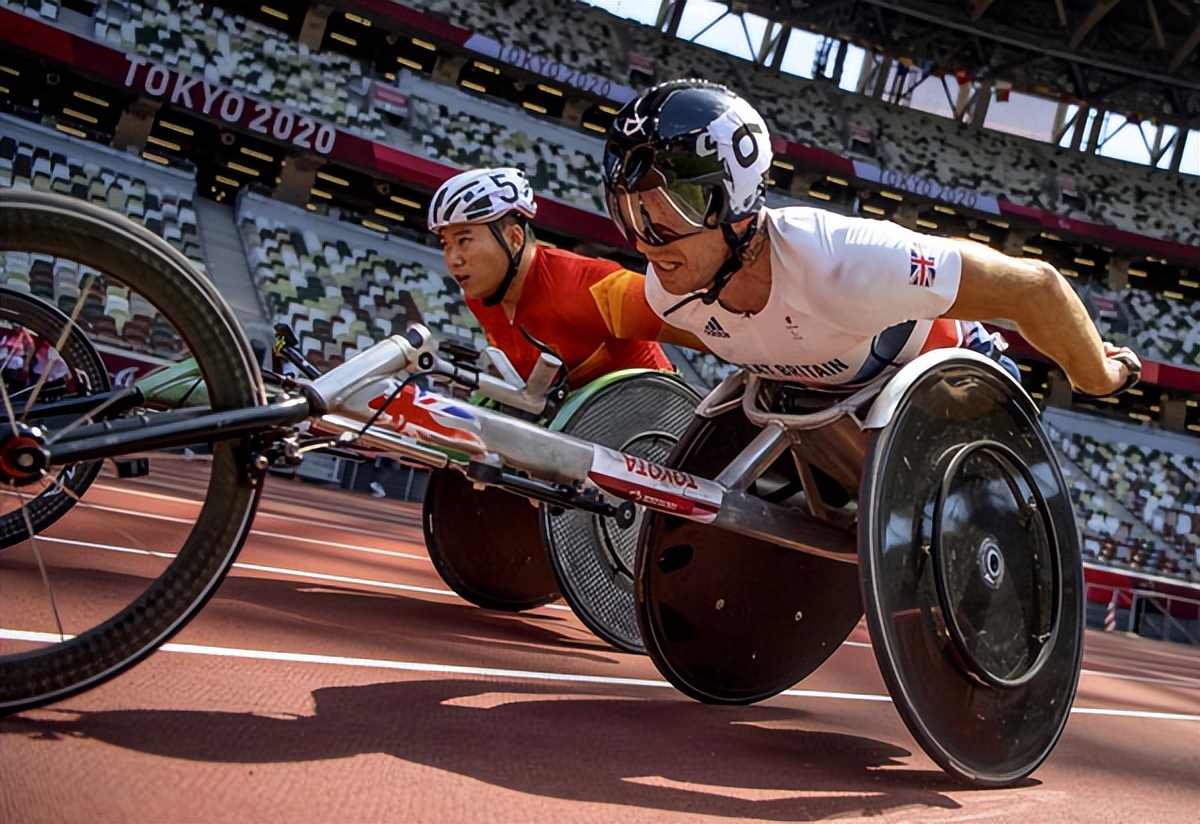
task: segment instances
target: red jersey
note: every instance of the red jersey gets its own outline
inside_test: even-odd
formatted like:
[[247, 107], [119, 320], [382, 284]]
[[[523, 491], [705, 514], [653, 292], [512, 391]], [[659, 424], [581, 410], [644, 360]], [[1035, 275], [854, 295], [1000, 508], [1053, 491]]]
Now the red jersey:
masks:
[[644, 299], [644, 275], [625, 269], [615, 262], [582, 256], [565, 250], [537, 247], [511, 322], [502, 306], [485, 307], [480, 300], [467, 299], [466, 303], [483, 328], [490, 344], [504, 351], [520, 375], [527, 379], [540, 352], [521, 335], [521, 328], [554, 350], [567, 366], [571, 388], [577, 388], [605, 374], [628, 368], [673, 369], [657, 340], [663, 325]]

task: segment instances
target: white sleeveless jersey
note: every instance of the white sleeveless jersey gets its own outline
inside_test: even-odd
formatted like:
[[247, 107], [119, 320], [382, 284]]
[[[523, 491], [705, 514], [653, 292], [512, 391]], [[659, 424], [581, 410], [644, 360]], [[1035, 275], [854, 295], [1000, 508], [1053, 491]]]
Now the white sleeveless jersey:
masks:
[[[960, 282], [962, 260], [956, 244], [945, 238], [920, 234], [890, 222], [850, 217], [808, 207], [765, 209], [760, 230], [769, 232], [772, 272], [771, 292], [765, 308], [752, 315], [730, 312], [717, 303], [706, 305], [697, 299], [664, 318], [668, 323], [697, 335], [718, 357], [764, 377], [820, 386], [853, 386], [870, 381], [885, 370], [912, 360], [927, 347], [963, 345], [984, 331], [979, 324], [936, 319], [954, 303]], [[667, 293], [650, 265], [645, 288], [649, 305], [661, 316], [684, 297]]]

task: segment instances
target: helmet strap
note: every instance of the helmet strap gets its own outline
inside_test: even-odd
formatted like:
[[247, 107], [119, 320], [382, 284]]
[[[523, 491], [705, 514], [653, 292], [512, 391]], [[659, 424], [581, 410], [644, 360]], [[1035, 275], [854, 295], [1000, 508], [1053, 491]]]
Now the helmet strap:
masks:
[[523, 255], [527, 245], [529, 235], [525, 228], [525, 223], [518, 218], [518, 223], [523, 229], [521, 247], [514, 253], [510, 251], [507, 242], [499, 225], [501, 220], [490, 221], [487, 225], [493, 235], [509, 257], [509, 265], [503, 280], [494, 292], [483, 299], [483, 305], [487, 307], [494, 307], [502, 302], [515, 277], [518, 272]]
[[759, 215], [755, 214], [744, 235], [740, 239], [729, 224], [722, 223], [720, 227], [724, 238], [731, 252], [730, 257], [724, 261], [715, 274], [709, 287], [705, 290], [694, 293], [686, 297], [664, 312], [664, 318], [695, 300], [699, 300], [707, 306], [717, 302], [721, 292], [736, 273], [742, 269], [744, 255], [751, 241], [757, 233], [759, 222]]

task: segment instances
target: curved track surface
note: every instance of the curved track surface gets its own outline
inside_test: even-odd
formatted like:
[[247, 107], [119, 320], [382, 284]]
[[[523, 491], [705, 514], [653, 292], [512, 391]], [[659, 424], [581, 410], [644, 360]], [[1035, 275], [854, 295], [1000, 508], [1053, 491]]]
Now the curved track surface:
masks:
[[[889, 701], [862, 625], [820, 670], [788, 693], [754, 707], [722, 708], [695, 704], [668, 687], [646, 658], [617, 652], [593, 638], [561, 604], [518, 615], [485, 612], [458, 600], [439, 581], [422, 547], [418, 507], [272, 478], [238, 566], [200, 616], [172, 644], [114, 682], [85, 695], [0, 722], [0, 819], [7, 821], [610, 821], [797, 821], [868, 818], [890, 821], [962, 821], [1195, 822], [1200, 803], [1200, 653], [1195, 649], [1088, 631], [1080, 691], [1064, 736], [1046, 763], [1017, 788], [973, 791], [950, 779], [917, 748]], [[174, 494], [187, 479], [167, 470], [138, 482], [147, 495], [126, 495], [114, 504], [127, 518], [173, 510]], [[124, 563], [109, 583], [137, 577], [136, 563]], [[0, 593], [11, 606], [23, 593]]]

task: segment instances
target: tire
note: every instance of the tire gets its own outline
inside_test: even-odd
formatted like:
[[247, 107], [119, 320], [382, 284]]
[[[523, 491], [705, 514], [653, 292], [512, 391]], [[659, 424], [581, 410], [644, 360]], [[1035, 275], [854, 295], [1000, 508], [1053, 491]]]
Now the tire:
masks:
[[425, 492], [422, 518], [427, 551], [437, 573], [456, 595], [481, 608], [507, 612], [527, 611], [557, 600], [560, 596], [552, 565], [541, 540], [538, 510], [521, 497], [497, 488], [476, 489], [462, 473], [449, 469], [431, 471]]
[[[71, 326], [70, 318], [43, 300], [0, 286], [0, 333], [16, 327], [23, 327], [35, 336], [57, 343], [67, 327], [71, 327], [59, 351], [69, 375], [68, 384], [57, 394], [80, 396], [111, 390], [111, 381], [98, 351], [78, 326]], [[35, 532], [40, 533], [61, 518], [86, 491], [101, 469], [101, 461], [67, 465], [57, 470], [54, 477], [26, 507]], [[25, 519], [18, 510], [0, 516], [0, 550], [28, 539], [29, 533]]]
[[[639, 630], [634, 597], [634, 572], [637, 540], [644, 510], [639, 506], [632, 526], [622, 529], [614, 519], [568, 508], [557, 512], [543, 504], [541, 519], [542, 537], [565, 601], [583, 624], [599, 638], [621, 651], [642, 654], [646, 650]], [[654, 371], [633, 371], [602, 378], [577, 392], [578, 403], [564, 407], [550, 428], [657, 463], [663, 463], [690, 422], [701, 396], [677, 377]]]
[[[635, 599], [640, 630], [650, 658], [662, 675], [682, 693], [707, 704], [741, 705], [763, 701], [793, 686], [819, 667], [847, 638], [862, 615], [857, 566], [789, 549], [773, 543], [657, 512], [646, 512], [638, 539]], [[666, 464], [704, 478], [715, 478], [759, 432], [738, 406], [711, 418], [696, 417], [678, 442]], [[765, 499], [799, 481], [792, 457], [786, 453], [747, 491]]]
[[944, 770], [977, 787], [1009, 787], [1034, 771], [1049, 755], [1067, 725], [1078, 685], [1084, 646], [1085, 587], [1079, 534], [1068, 485], [1039, 419], [1037, 405], [998, 366], [971, 353], [945, 353], [905, 387], [889, 420], [878, 432], [868, 453], [860, 498], [859, 574], [872, 648], [895, 709], [922, 749]]
[[[239, 440], [200, 445], [179, 477], [196, 492], [192, 499], [170, 486], [148, 491], [116, 477], [92, 485], [86, 500], [78, 502], [52, 529], [56, 537], [39, 534], [0, 553], [0, 584], [5, 594], [0, 618], [0, 714], [7, 714], [58, 701], [103, 683], [142, 660], [187, 623], [207, 601], [233, 563], [252, 520], [261, 486], [247, 481], [246, 452]], [[214, 410], [230, 410], [264, 404], [264, 393], [251, 348], [231, 311], [211, 283], [167, 243], [116, 214], [68, 198], [43, 193], [6, 191], [0, 194], [0, 251], [50, 255], [103, 272], [99, 282], [88, 273], [77, 286], [83, 309], [97, 293], [106, 312], [107, 288], [126, 288], [163, 332], [144, 346], [196, 358]], [[142, 496], [149, 498], [155, 511], [138, 513], [128, 507]], [[110, 494], [109, 484], [116, 490], [108, 507], [89, 506], [94, 496]], [[168, 503], [185, 511], [185, 517], [164, 518]], [[0, 492], [20, 503], [20, 488], [5, 487]], [[179, 455], [163, 454], [150, 458], [167, 466]], [[153, 519], [165, 532], [150, 531], [139, 518]], [[144, 483], [167, 483], [156, 469]], [[85, 328], [87, 312], [73, 314]], [[37, 596], [42, 581], [51, 598]], [[58, 597], [78, 594], [78, 602]]]

